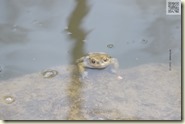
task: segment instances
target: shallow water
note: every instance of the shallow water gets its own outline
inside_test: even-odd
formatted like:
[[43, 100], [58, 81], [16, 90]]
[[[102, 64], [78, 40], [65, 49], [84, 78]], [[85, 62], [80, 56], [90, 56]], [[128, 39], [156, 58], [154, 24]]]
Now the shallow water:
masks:
[[[13, 0], [0, 0], [0, 93], [0, 105], [2, 109], [0, 112], [0, 118], [14, 120], [25, 119], [73, 120], [115, 120], [119, 119], [124, 120], [180, 120], [181, 116], [181, 89], [180, 85], [181, 73], [181, 16], [166, 16], [166, 2], [159, 0], [152, 1], [144, 0], [100, 0], [39, 0], [35, 1]], [[89, 52], [105, 52], [118, 59], [120, 65], [119, 70], [123, 79], [119, 80], [117, 76], [109, 72], [107, 68], [103, 70], [89, 69], [89, 77], [83, 80], [79, 77], [78, 72], [74, 65], [76, 60]]]
[[[168, 65], [160, 64], [149, 64], [123, 70], [120, 70], [120, 75], [124, 77], [121, 81], [115, 77], [117, 76], [105, 71], [89, 70], [89, 77], [80, 82], [77, 76], [70, 74], [75, 70], [74, 66], [60, 66], [47, 69], [49, 70], [54, 70], [58, 72], [54, 77], [45, 77], [42, 72], [30, 74], [17, 78], [6, 81], [0, 82], [0, 109], [0, 119], [5, 120], [181, 120], [181, 93], [180, 70], [178, 67], [174, 67], [172, 71], [169, 71]], [[92, 72], [96, 71], [96, 73]]]
[[113, 0], [81, 0], [77, 1], [73, 0], [41, 0], [35, 1], [31, 0], [27, 2], [20, 0], [12, 0], [8, 1], [4, 0], [0, 0], [0, 65], [2, 69], [0, 76], [0, 80], [3, 80], [38, 71], [44, 68], [61, 65], [69, 65], [77, 58], [81, 57], [85, 53], [98, 51], [105, 52], [118, 59], [120, 63], [120, 68], [124, 69], [143, 64], [156, 62], [161, 63], [169, 63], [169, 48], [172, 52], [172, 64], [179, 65], [180, 67], [181, 37], [181, 25], [180, 16], [172, 16], [166, 15], [166, 9], [165, 0], [157, 0], [153, 1], [141, 0]]

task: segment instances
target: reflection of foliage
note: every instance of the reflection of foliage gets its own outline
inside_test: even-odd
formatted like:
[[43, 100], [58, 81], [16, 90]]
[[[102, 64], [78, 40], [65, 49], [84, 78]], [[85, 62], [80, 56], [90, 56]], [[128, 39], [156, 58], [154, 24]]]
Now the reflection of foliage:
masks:
[[26, 42], [28, 41], [27, 36], [27, 32], [30, 31], [26, 29], [15, 25], [15, 26], [8, 24], [0, 24], [0, 42], [8, 44], [6, 43], [15, 43], [19, 42], [22, 43], [26, 41]]
[[70, 36], [71, 38], [75, 40], [75, 44], [72, 52], [72, 62], [75, 62], [76, 60], [77, 59], [83, 55], [83, 48], [84, 44], [83, 40], [85, 39], [87, 33], [80, 27], [81, 24], [83, 19], [87, 14], [89, 10], [87, 5], [86, 0], [77, 0], [77, 4], [76, 7], [71, 15], [69, 19], [68, 30], [68, 31], [72, 33]]
[[71, 38], [73, 38], [77, 40], [78, 41], [80, 41], [84, 39], [86, 35], [85, 31], [83, 29], [82, 30], [80, 26], [84, 17], [86, 16], [89, 10], [87, 5], [86, 0], [77, 0], [77, 4], [76, 7], [71, 16], [69, 19], [68, 31], [71, 32], [72, 32]]
[[[177, 34], [174, 34], [171, 29], [173, 29], [173, 27], [172, 27], [177, 21], [178, 20], [174, 20], [170, 21], [162, 17], [159, 17], [150, 24], [150, 25], [146, 30], [146, 35], [152, 39], [153, 39], [149, 44], [147, 48], [143, 49], [146, 50], [147, 50], [147, 52], [152, 54], [155, 55], [163, 54], [167, 52], [169, 50], [167, 49], [178, 47], [176, 46], [180, 46], [180, 40], [175, 40], [172, 38], [176, 35], [178, 36]], [[180, 38], [180, 33], [179, 35]]]
[[[86, 36], [86, 32], [80, 26], [84, 17], [85, 17], [88, 12], [88, 8], [87, 5], [86, 0], [76, 0], [77, 4], [76, 7], [71, 15], [69, 19], [68, 30], [68, 32], [71, 32], [70, 38], [71, 38], [76, 41], [75, 42], [74, 46], [72, 49], [71, 58], [72, 64], [79, 58], [84, 55], [84, 44], [83, 40], [84, 40]], [[84, 118], [81, 112], [82, 103], [81, 98], [82, 82], [78, 79], [74, 78], [74, 76], [76, 72], [74, 69], [71, 74], [72, 79], [69, 85], [68, 89], [68, 93], [70, 100], [70, 104], [71, 102], [68, 118], [69, 120], [80, 119], [84, 119]]]

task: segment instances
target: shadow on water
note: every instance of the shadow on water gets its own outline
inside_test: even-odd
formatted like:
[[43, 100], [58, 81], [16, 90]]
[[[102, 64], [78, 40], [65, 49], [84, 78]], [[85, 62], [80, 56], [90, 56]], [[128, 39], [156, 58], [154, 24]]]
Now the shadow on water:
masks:
[[[80, 25], [83, 19], [87, 14], [89, 10], [88, 6], [87, 5], [86, 0], [76, 0], [76, 7], [70, 17], [67, 31], [71, 33], [71, 35], [69, 36], [75, 43], [74, 42], [74, 47], [72, 48], [71, 57], [71, 63], [74, 64], [76, 60], [84, 55], [84, 44], [83, 40], [84, 40], [87, 34], [84, 29], [81, 28]], [[84, 119], [84, 118], [81, 112], [82, 100], [81, 95], [81, 91], [83, 86], [81, 80], [80, 82], [79, 78], [74, 76], [75, 75], [79, 75], [78, 72], [74, 71], [77, 69], [73, 69], [71, 73], [71, 81], [68, 88], [68, 92], [70, 103], [70, 108], [67, 119], [72, 120], [80, 120]]]

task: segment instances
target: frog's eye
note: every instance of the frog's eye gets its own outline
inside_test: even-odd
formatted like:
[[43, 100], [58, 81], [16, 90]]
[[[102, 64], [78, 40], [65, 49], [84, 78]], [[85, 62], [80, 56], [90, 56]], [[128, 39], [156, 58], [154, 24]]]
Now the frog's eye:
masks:
[[105, 62], [109, 60], [107, 58], [103, 58], [104, 63]]
[[96, 62], [93, 58], [91, 61], [94, 65]]

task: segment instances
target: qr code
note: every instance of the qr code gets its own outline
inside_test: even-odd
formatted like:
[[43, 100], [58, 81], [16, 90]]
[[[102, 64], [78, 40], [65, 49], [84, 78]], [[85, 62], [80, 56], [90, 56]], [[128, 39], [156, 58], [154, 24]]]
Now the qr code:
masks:
[[168, 2], [168, 13], [179, 13], [179, 2]]
[[177, 0], [168, 0], [167, 3], [167, 14], [170, 15], [180, 15], [181, 11], [181, 2]]

